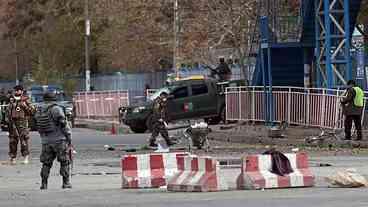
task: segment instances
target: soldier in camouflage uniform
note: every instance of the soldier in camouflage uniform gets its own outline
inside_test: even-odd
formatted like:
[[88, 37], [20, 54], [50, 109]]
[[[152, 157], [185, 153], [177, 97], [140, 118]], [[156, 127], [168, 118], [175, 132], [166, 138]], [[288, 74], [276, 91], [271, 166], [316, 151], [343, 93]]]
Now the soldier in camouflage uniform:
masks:
[[172, 145], [172, 143], [169, 138], [168, 131], [166, 127], [167, 119], [167, 95], [169, 95], [165, 92], [162, 92], [159, 97], [156, 98], [153, 104], [152, 133], [151, 137], [149, 140], [149, 144], [152, 148], [156, 146], [155, 142], [158, 135], [161, 134], [161, 135], [165, 140], [167, 144], [168, 145]]
[[71, 129], [66, 117], [63, 107], [56, 104], [56, 97], [55, 93], [45, 93], [44, 98], [45, 104], [38, 107], [35, 116], [38, 132], [40, 133], [42, 146], [42, 151], [40, 157], [40, 162], [42, 163], [42, 167], [40, 175], [42, 180], [42, 183], [40, 189], [42, 190], [47, 189], [48, 180], [49, 174], [54, 161], [57, 157], [58, 162], [60, 162], [60, 174], [62, 177], [62, 188], [72, 188], [70, 181], [70, 163], [71, 159], [68, 154], [71, 149]]
[[10, 97], [10, 101], [6, 111], [6, 120], [8, 124], [9, 130], [9, 152], [10, 160], [11, 164], [15, 164], [16, 160], [18, 144], [20, 141], [21, 149], [21, 153], [24, 158], [23, 164], [28, 164], [29, 160], [29, 137], [28, 119], [35, 112], [35, 108], [31, 104], [30, 100], [27, 96], [23, 95], [23, 87], [19, 85], [14, 87], [15, 92], [14, 96]]

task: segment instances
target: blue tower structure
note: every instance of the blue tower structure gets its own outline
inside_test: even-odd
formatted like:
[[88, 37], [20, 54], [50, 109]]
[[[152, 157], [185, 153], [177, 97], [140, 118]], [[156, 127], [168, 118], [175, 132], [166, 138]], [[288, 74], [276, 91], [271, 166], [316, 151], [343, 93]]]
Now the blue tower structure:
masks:
[[[270, 20], [273, 24], [269, 24], [270, 38], [269, 44], [270, 50], [270, 58], [262, 54], [261, 44], [257, 41], [259, 49], [256, 55], [256, 67], [253, 76], [252, 85], [263, 85], [262, 64], [266, 62], [270, 59], [270, 63], [263, 68], [266, 70], [271, 70], [273, 86], [289, 86], [310, 87], [311, 85], [319, 87], [335, 88], [341, 86], [349, 79], [354, 78], [352, 70], [350, 47], [352, 33], [355, 27], [357, 15], [360, 9], [361, 0], [300, 0], [301, 2], [299, 15], [294, 23], [286, 26], [297, 28], [291, 33], [283, 33], [283, 26], [274, 27], [277, 25], [281, 25], [285, 24], [280, 16], [275, 12], [269, 16]], [[292, 39], [287, 37], [292, 35]]]
[[316, 14], [315, 18], [316, 36], [316, 70], [317, 85], [321, 87], [333, 88], [345, 85], [347, 81], [353, 78], [351, 59], [351, 37], [355, 27], [356, 18], [359, 11], [361, 0], [315, 0], [315, 8]]

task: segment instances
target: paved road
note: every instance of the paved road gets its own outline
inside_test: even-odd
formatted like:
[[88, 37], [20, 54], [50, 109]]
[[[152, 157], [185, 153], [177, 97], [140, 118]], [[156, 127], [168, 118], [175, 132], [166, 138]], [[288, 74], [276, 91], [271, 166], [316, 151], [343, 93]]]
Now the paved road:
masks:
[[[78, 155], [76, 159], [75, 171], [78, 175], [73, 177], [73, 190], [60, 190], [61, 179], [58, 175], [58, 163], [52, 170], [49, 182], [49, 190], [41, 192], [39, 188], [39, 137], [32, 132], [32, 150], [33, 158], [31, 164], [26, 166], [19, 164], [15, 166], [0, 165], [0, 206], [76, 206], [142, 206], [157, 207], [162, 206], [189, 207], [196, 206], [207, 207], [239, 206], [266, 207], [270, 206], [275, 207], [295, 206], [306, 207], [312, 206], [327, 207], [348, 207], [368, 206], [367, 189], [342, 189], [328, 188], [322, 177], [331, 174], [337, 170], [353, 167], [357, 168], [362, 174], [368, 175], [368, 156], [354, 156], [312, 157], [311, 162], [312, 167], [321, 162], [333, 164], [333, 167], [313, 167], [312, 169], [318, 177], [318, 185], [314, 188], [258, 191], [239, 191], [212, 193], [167, 193], [164, 189], [156, 190], [120, 190], [121, 181], [119, 165], [119, 158], [123, 152], [117, 151], [104, 151], [103, 144], [143, 144], [148, 135], [136, 135], [108, 136], [100, 132], [82, 129], [74, 129], [74, 142], [78, 147]], [[2, 160], [6, 159], [7, 147], [7, 138], [4, 134], [0, 134], [0, 154]], [[111, 173], [112, 175], [101, 175], [91, 176], [84, 173], [98, 172]], [[96, 163], [115, 163], [115, 165], [96, 165]], [[228, 171], [233, 175], [237, 175], [238, 169]], [[225, 174], [229, 179], [236, 177]]]
[[[117, 135], [110, 135], [106, 132], [103, 132], [86, 129], [73, 129], [73, 143], [76, 145], [83, 145], [81, 146], [90, 145], [95, 145], [116, 144], [144, 144], [146, 139], [149, 137], [149, 134], [139, 134]], [[40, 138], [37, 132], [31, 132], [31, 138], [33, 147], [40, 144]], [[6, 132], [0, 132], [0, 145], [7, 144], [7, 137]]]
[[[87, 155], [94, 156], [89, 152], [104, 152], [104, 145], [115, 145], [113, 144], [121, 145], [125, 144], [136, 145], [142, 145], [146, 143], [146, 140], [149, 136], [149, 134], [139, 134], [117, 135], [109, 135], [108, 133], [86, 129], [73, 129], [73, 143], [79, 152], [80, 151], [83, 155]], [[7, 134], [4, 132], [0, 132], [0, 160], [7, 160], [8, 141]], [[39, 156], [40, 150], [40, 138], [37, 132], [31, 132], [31, 152], [34, 158]], [[110, 156], [110, 153], [99, 153], [100, 157], [105, 155]]]

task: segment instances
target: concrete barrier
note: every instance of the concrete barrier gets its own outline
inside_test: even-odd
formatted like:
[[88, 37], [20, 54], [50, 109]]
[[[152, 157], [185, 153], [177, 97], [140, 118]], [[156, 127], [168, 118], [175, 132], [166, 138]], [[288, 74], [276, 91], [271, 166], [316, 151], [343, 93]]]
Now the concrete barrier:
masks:
[[189, 154], [184, 152], [178, 153], [158, 153], [144, 154], [124, 155], [121, 160], [122, 178], [122, 188], [158, 188], [162, 186], [166, 186], [168, 179], [174, 176], [177, 171], [178, 173], [178, 159], [183, 156], [187, 156]]
[[294, 172], [283, 176], [279, 176], [270, 172], [272, 166], [271, 155], [249, 155], [243, 158], [241, 172], [240, 176], [238, 177], [237, 184], [239, 190], [246, 189], [259, 189], [278, 188], [301, 187], [310, 187], [314, 186], [315, 182], [315, 178], [308, 166], [308, 155], [305, 153], [299, 153], [295, 154], [285, 154], [288, 158], [290, 162], [292, 168]]
[[170, 180], [167, 187], [168, 191], [187, 192], [211, 192], [227, 190], [229, 189], [227, 184], [220, 174], [220, 170], [218, 162], [214, 159], [210, 157], [187, 156], [185, 157], [179, 157], [178, 160], [179, 167], [179, 172]]

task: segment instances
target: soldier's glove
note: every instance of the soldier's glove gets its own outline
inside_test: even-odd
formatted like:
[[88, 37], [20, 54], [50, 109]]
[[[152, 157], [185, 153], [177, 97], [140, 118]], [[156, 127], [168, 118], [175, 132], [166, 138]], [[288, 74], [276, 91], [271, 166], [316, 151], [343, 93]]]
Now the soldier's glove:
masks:
[[157, 121], [161, 122], [164, 122], [164, 120], [162, 118]]

